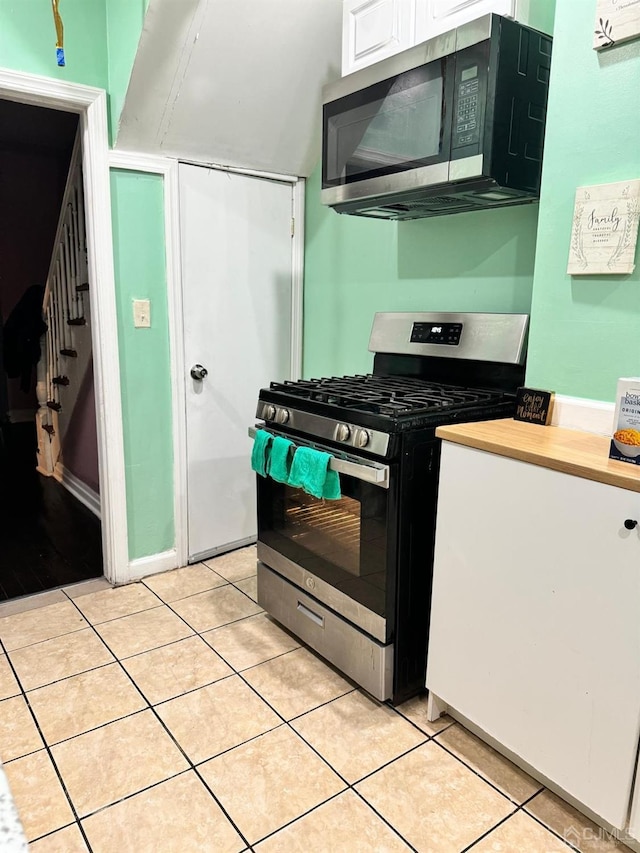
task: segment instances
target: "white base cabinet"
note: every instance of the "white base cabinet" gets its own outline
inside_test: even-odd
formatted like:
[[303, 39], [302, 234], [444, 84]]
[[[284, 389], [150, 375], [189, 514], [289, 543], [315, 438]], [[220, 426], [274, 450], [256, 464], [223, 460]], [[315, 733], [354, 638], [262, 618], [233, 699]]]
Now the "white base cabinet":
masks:
[[[640, 731], [640, 523], [632, 530], [625, 529], [625, 519], [640, 520], [640, 494], [443, 441], [437, 526], [427, 685], [441, 707], [449, 706], [613, 827], [624, 829], [629, 806]], [[640, 802], [635, 813], [640, 824]]]

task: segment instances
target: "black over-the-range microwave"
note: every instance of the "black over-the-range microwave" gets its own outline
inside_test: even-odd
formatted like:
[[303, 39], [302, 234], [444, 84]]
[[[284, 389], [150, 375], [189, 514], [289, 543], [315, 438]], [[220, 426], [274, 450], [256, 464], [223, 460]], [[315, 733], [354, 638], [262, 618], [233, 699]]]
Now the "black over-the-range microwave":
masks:
[[332, 83], [323, 90], [322, 202], [339, 212], [377, 218], [404, 220], [535, 201], [539, 195], [552, 43], [551, 37], [499, 15], [487, 15]]

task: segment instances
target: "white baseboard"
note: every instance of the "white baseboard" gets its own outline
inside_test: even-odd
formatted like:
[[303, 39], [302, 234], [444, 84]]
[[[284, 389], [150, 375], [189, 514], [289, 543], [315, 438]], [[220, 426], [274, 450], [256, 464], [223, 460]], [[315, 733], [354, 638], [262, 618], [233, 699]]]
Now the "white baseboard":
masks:
[[552, 425], [572, 429], [609, 436], [612, 434], [612, 430], [615, 405], [611, 403], [584, 398], [580, 398], [561, 395], [555, 395], [552, 416]]
[[67, 489], [70, 493], [99, 518], [101, 518], [101, 504], [100, 495], [92, 489], [58, 462], [54, 468], [53, 477]]
[[128, 577], [122, 581], [129, 582], [139, 580], [147, 576], [161, 572], [177, 568], [178, 562], [176, 548], [167, 551], [135, 559], [130, 561], [128, 567]]

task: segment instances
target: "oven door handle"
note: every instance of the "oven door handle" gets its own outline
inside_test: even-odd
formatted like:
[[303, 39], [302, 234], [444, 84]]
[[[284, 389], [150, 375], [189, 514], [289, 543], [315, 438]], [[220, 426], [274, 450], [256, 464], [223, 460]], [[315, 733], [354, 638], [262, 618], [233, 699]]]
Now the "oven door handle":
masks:
[[[337, 472], [372, 484], [387, 489], [389, 488], [390, 469], [388, 465], [372, 462], [353, 461], [352, 459], [344, 458], [340, 458], [332, 455], [329, 464], [329, 468]], [[250, 438], [254, 438], [256, 433], [256, 427], [248, 427], [248, 434]], [[315, 447], [312, 443], [306, 446]]]

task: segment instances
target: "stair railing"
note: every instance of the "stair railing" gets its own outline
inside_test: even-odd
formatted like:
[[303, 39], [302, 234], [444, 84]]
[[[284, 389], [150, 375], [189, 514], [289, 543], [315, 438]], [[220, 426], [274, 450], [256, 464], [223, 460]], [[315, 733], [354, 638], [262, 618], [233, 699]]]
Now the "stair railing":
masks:
[[60, 453], [60, 439], [58, 425], [58, 413], [61, 409], [60, 387], [69, 384], [67, 365], [70, 359], [77, 358], [78, 354], [74, 346], [73, 326], [85, 325], [84, 293], [88, 290], [88, 272], [84, 209], [80, 131], [78, 130], [72, 154], [44, 293], [42, 310], [47, 329], [41, 341], [41, 357], [38, 367], [36, 392], [39, 406], [36, 418], [38, 433], [38, 471], [51, 476]]

